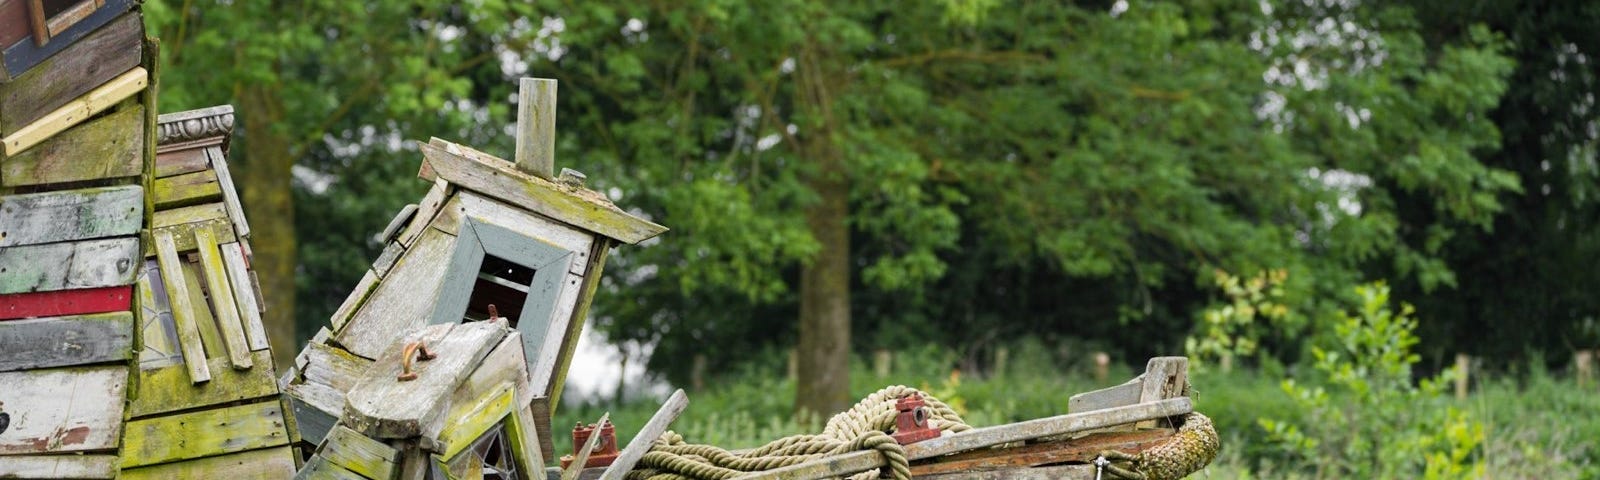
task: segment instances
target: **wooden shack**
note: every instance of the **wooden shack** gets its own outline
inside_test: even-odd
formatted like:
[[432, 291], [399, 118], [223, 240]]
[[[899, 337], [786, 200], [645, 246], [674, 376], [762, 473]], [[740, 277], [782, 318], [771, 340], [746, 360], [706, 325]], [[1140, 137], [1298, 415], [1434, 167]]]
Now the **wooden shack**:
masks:
[[260, 300], [249, 266], [248, 229], [224, 160], [233, 117], [229, 107], [155, 116], [155, 52], [135, 3], [125, 0], [0, 0], [0, 166], [0, 478], [139, 478], [208, 477], [222, 470], [278, 478], [294, 472], [291, 423], [286, 419], [260, 320]]
[[[325, 452], [343, 442], [385, 444], [405, 458], [429, 458], [441, 469], [465, 468], [456, 458], [465, 446], [488, 442], [506, 428], [520, 432], [511, 443], [519, 445], [539, 444], [537, 460], [516, 449], [525, 472], [542, 468], [543, 459], [551, 458], [550, 411], [557, 399], [609, 249], [619, 243], [633, 244], [658, 235], [667, 229], [618, 209], [603, 195], [584, 187], [582, 174], [568, 170], [553, 176], [554, 81], [525, 79], [519, 115], [518, 163], [439, 139], [417, 145], [423, 158], [418, 177], [434, 185], [418, 203], [404, 207], [380, 236], [386, 247], [346, 300], [298, 357], [281, 382], [296, 416], [303, 447], [318, 454], [307, 468], [345, 468], [373, 478], [388, 478], [342, 462], [324, 463]], [[424, 336], [426, 345], [452, 345], [462, 353], [440, 352], [440, 357], [460, 357], [444, 363], [436, 360], [418, 365], [423, 379], [411, 384], [397, 381], [406, 345]], [[507, 332], [494, 334], [487, 321], [497, 309]], [[498, 397], [497, 383], [477, 379], [504, 376], [510, 397]], [[511, 406], [484, 415], [465, 415], [504, 400]], [[410, 428], [389, 429], [390, 419], [411, 415]], [[428, 452], [406, 455], [407, 448]]]

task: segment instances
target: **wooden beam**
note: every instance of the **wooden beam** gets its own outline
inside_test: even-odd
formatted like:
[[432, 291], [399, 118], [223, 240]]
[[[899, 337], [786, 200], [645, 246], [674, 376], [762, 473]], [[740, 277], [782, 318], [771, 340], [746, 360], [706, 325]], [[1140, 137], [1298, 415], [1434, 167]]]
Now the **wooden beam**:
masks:
[[[665, 232], [667, 228], [622, 211], [599, 193], [580, 188], [570, 189], [511, 168], [507, 162], [478, 152], [469, 158], [470, 149], [441, 141], [446, 147], [428, 144], [418, 144], [425, 157], [425, 174], [430, 170], [436, 176], [460, 187], [480, 192], [492, 197], [574, 226], [631, 244], [637, 243]], [[434, 180], [425, 175], [424, 179]]]
[[938, 457], [910, 466], [913, 478], [920, 478], [927, 475], [1011, 468], [1021, 468], [1072, 462], [1089, 463], [1104, 451], [1113, 450], [1131, 454], [1136, 454], [1156, 446], [1173, 436], [1173, 429], [1152, 429], [1132, 432], [1113, 432], [1092, 434], [1086, 437], [1006, 448], [981, 449], [943, 457]]
[[221, 251], [217, 242], [210, 230], [202, 229], [195, 232], [200, 260], [200, 267], [213, 308], [214, 315], [220, 331], [222, 339], [233, 368], [238, 369], [250, 369], [253, 365], [245, 332], [228, 278]]
[[0, 372], [40, 368], [70, 366], [125, 360], [131, 357], [133, 322], [132, 314], [128, 312], [111, 313], [0, 322], [0, 339], [4, 339], [5, 346], [0, 349]]
[[142, 259], [139, 250], [139, 238], [127, 237], [12, 247], [0, 249], [0, 294], [50, 291], [132, 285]]
[[1111, 477], [1098, 475], [1093, 465], [1072, 464], [1053, 466], [979, 471], [938, 474], [915, 477], [921, 480], [1097, 480]]
[[[621, 480], [652, 446], [654, 441], [660, 437], [677, 417], [687, 408], [689, 401], [683, 389], [677, 389], [630, 441], [629, 443], [602, 475], [601, 480]], [[598, 433], [592, 437], [599, 437]]]
[[0, 439], [0, 463], [9, 455], [98, 451], [115, 449], [122, 432], [123, 405], [127, 382], [128, 369], [123, 365], [34, 370], [0, 373], [0, 407], [10, 418], [9, 425]]
[[138, 480], [261, 479], [282, 479], [292, 477], [295, 473], [295, 453], [289, 445], [204, 458], [123, 470], [119, 479], [124, 480]]
[[122, 445], [122, 468], [152, 465], [283, 445], [288, 443], [284, 417], [279, 402], [275, 400], [218, 409], [203, 410], [128, 422]]
[[84, 121], [143, 90], [148, 84], [147, 71], [141, 67], [136, 67], [129, 71], [28, 124], [3, 138], [3, 155], [14, 156], [55, 135]]
[[99, 119], [73, 127], [14, 157], [0, 159], [0, 181], [5, 186], [29, 186], [138, 176], [142, 170], [142, 155], [144, 151], [143, 123], [145, 112], [143, 105], [129, 105]]
[[154, 237], [161, 274], [166, 289], [178, 335], [182, 355], [187, 366], [191, 382], [196, 384], [209, 381], [211, 377], [196, 317], [195, 309], [184, 278], [183, 269], [172, 237], [168, 232], [156, 231]]
[[46, 18], [43, 5], [42, 0], [27, 0], [29, 26], [35, 45], [44, 46], [49, 42], [50, 36], [46, 23]]
[[390, 479], [395, 472], [399, 451], [381, 442], [364, 436], [343, 426], [334, 426], [319, 448], [317, 455], [334, 464], [371, 479]]
[[139, 15], [125, 15], [66, 48], [59, 54], [44, 60], [31, 70], [8, 83], [0, 84], [0, 134], [9, 135], [38, 120], [50, 112], [63, 106], [139, 65], [142, 54], [143, 25]]
[[243, 249], [243, 245], [239, 243], [228, 243], [220, 246], [233, 297], [236, 301], [238, 313], [243, 324], [250, 350], [255, 351], [270, 348], [262, 322], [258, 299], [253, 288], [248, 265]]
[[[379, 439], [416, 437], [443, 417], [449, 395], [499, 342], [508, 330], [497, 322], [476, 322], [464, 324], [449, 324], [426, 327], [415, 334], [399, 337], [369, 369], [347, 395], [348, 400], [341, 418], [347, 426], [365, 435]], [[436, 356], [432, 361], [411, 362], [418, 379], [398, 382], [397, 377], [401, 372], [405, 344], [411, 341], [423, 341]]]
[[231, 176], [228, 160], [221, 146], [214, 146], [204, 149], [210, 160], [210, 164], [218, 179], [224, 204], [237, 232], [240, 237], [248, 237], [251, 232], [247, 219], [244, 213], [234, 181]]
[[20, 293], [0, 295], [0, 320], [5, 320], [40, 317], [79, 315], [110, 312], [130, 311], [132, 303], [132, 285], [43, 292]]
[[517, 170], [548, 180], [553, 179], [554, 171], [555, 130], [557, 98], [557, 81], [553, 79], [521, 78], [519, 87], [518, 122], [516, 128], [516, 139], [515, 162]]
[[138, 186], [120, 186], [57, 191], [0, 197], [0, 247], [5, 247], [132, 235], [136, 234], [143, 225], [143, 189]]

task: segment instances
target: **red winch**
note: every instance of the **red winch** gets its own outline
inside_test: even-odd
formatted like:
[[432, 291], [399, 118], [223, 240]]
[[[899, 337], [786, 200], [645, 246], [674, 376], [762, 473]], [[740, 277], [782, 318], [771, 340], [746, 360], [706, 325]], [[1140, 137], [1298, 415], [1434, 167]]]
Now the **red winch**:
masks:
[[583, 468], [605, 467], [611, 465], [619, 453], [614, 431], [614, 426], [610, 421], [606, 421], [603, 425], [598, 427], [594, 424], [585, 425], [580, 423], [575, 426], [571, 434], [573, 447], [576, 452], [561, 457], [561, 468], [566, 469], [572, 462], [579, 449], [588, 442], [590, 437], [598, 430], [601, 437], [585, 462]]
[[896, 403], [897, 414], [895, 433], [891, 435], [898, 444], [905, 445], [939, 437], [941, 433], [938, 429], [929, 428], [930, 413], [921, 394], [916, 393], [899, 399]]

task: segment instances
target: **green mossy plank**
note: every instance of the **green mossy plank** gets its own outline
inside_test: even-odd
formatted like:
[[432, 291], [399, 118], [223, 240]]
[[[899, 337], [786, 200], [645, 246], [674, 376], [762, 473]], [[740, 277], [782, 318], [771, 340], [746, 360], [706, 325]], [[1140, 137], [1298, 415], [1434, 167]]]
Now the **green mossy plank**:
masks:
[[229, 358], [216, 358], [208, 360], [208, 369], [213, 375], [212, 382], [196, 385], [190, 381], [186, 367], [182, 365], [140, 370], [138, 380], [140, 388], [137, 396], [129, 402], [130, 417], [137, 418], [170, 412], [231, 403], [273, 396], [279, 392], [271, 369], [264, 366], [272, 364], [270, 350], [252, 352], [252, 359], [258, 367], [245, 370], [237, 370], [229, 367]]
[[189, 290], [190, 283], [184, 280], [184, 270], [182, 259], [178, 257], [173, 238], [170, 233], [157, 231], [154, 236], [160, 273], [176, 329], [180, 350], [192, 383], [200, 383], [209, 381], [211, 377], [198, 323], [196, 309]]
[[222, 191], [215, 171], [209, 170], [161, 178], [154, 181], [153, 190], [155, 205], [158, 210], [195, 205], [222, 200]]
[[377, 479], [386, 479], [391, 477], [395, 471], [398, 458], [398, 451], [381, 442], [361, 435], [348, 428], [335, 425], [321, 445], [318, 455], [332, 463], [368, 478]]
[[132, 421], [127, 424], [123, 442], [121, 467], [126, 468], [198, 458], [288, 444], [288, 438], [283, 413], [276, 398], [263, 402]]
[[218, 479], [241, 480], [275, 480], [289, 478], [295, 474], [295, 453], [290, 446], [272, 447], [192, 460], [123, 470], [119, 479], [124, 480], [207, 480]]
[[202, 229], [195, 232], [200, 261], [196, 266], [201, 273], [212, 305], [217, 328], [222, 338], [222, 346], [226, 348], [226, 353], [234, 369], [249, 369], [254, 365], [245, 331], [228, 277], [221, 250], [211, 230]]
[[12, 247], [0, 249], [0, 294], [52, 291], [129, 285], [134, 281], [141, 258], [138, 237], [126, 237]]
[[126, 360], [132, 355], [133, 316], [131, 312], [110, 313], [18, 320], [0, 322], [0, 339], [6, 344], [0, 350], [0, 372], [29, 369], [81, 365]]
[[197, 324], [206, 358], [227, 358], [227, 353], [219, 326], [207, 299], [207, 291], [199, 273], [201, 266], [197, 263], [182, 262], [182, 274], [193, 310], [195, 322]]
[[120, 186], [81, 189], [6, 196], [0, 198], [0, 247], [7, 247], [131, 235], [136, 234], [143, 225], [143, 189], [138, 186]]
[[[236, 242], [232, 224], [225, 218], [212, 219], [189, 223], [158, 227], [152, 231], [166, 231], [173, 237], [175, 249], [179, 252], [195, 251], [199, 247], [195, 241], [195, 231], [203, 229], [210, 229], [219, 242], [226, 243]], [[145, 242], [143, 254], [147, 258], [156, 255], [152, 242]], [[158, 216], [162, 213], [158, 212]]]
[[10, 418], [9, 425], [0, 439], [0, 455], [23, 455], [49, 453], [101, 451], [115, 449], [121, 433], [128, 372], [125, 365], [60, 368], [0, 373], [0, 407]]
[[0, 183], [7, 187], [37, 185], [136, 176], [141, 173], [144, 147], [143, 122], [145, 115], [143, 105], [133, 104], [122, 108], [101, 118], [71, 128], [14, 157], [0, 159]]
[[574, 226], [631, 244], [659, 235], [668, 229], [662, 226], [634, 216], [620, 210], [598, 193], [584, 189], [570, 189], [516, 170], [507, 162], [461, 146], [439, 141], [441, 145], [419, 144], [425, 158], [420, 177], [429, 180], [441, 178], [462, 188], [472, 190]]
[[161, 151], [156, 156], [155, 175], [158, 179], [178, 175], [202, 171], [209, 168], [209, 158], [204, 148], [186, 148], [167, 151]]
[[117, 478], [117, 457], [113, 455], [40, 455], [38, 456], [8, 456], [0, 461], [0, 479], [110, 479]]
[[514, 405], [515, 389], [511, 383], [505, 383], [489, 393], [477, 398], [456, 399], [455, 405], [451, 405], [446, 424], [438, 439], [443, 447], [442, 457], [448, 461], [464, 450], [491, 428], [503, 421], [513, 412]]
[[348, 470], [321, 457], [314, 457], [294, 476], [294, 480], [368, 480], [367, 478]]
[[8, 83], [0, 84], [0, 135], [8, 136], [51, 112], [137, 66], [142, 56], [143, 25], [141, 16], [136, 13], [123, 16], [40, 63]]

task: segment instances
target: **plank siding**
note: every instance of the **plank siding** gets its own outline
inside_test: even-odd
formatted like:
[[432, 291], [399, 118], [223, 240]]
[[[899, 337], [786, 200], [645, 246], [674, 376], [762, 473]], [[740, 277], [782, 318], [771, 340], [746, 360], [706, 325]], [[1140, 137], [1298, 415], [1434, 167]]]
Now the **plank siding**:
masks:
[[0, 455], [19, 455], [107, 450], [115, 448], [122, 429], [123, 407], [128, 371], [126, 366], [111, 366], [64, 368], [0, 373], [0, 406], [11, 418], [10, 424], [0, 439]]
[[51, 291], [128, 285], [133, 283], [140, 262], [139, 241], [137, 237], [118, 238], [23, 246], [0, 249], [0, 294]]
[[[138, 377], [139, 390], [135, 398], [130, 399], [129, 407], [130, 417], [137, 418], [190, 409], [220, 405], [242, 401], [274, 397], [278, 392], [272, 370], [268, 368], [254, 368], [243, 370], [229, 369], [230, 361], [226, 358], [208, 359], [208, 369], [214, 376], [212, 382], [196, 385], [189, 380], [187, 367], [180, 365], [140, 370]], [[251, 353], [254, 362], [264, 365], [270, 364], [271, 358], [270, 352], [264, 350]]]
[[0, 363], [0, 372], [41, 368], [71, 366], [125, 360], [131, 357], [133, 326], [133, 318], [130, 312], [113, 313], [0, 322]]
[[96, 31], [8, 83], [0, 84], [0, 136], [10, 135], [51, 112], [138, 65], [142, 54], [143, 24], [139, 14], [122, 15], [104, 28]]
[[206, 480], [219, 479], [242, 480], [275, 480], [289, 478], [295, 474], [295, 454], [290, 446], [273, 447], [193, 460], [124, 470], [119, 478], [123, 480]]
[[125, 311], [130, 311], [132, 304], [132, 285], [43, 292], [20, 293], [0, 295], [0, 320], [4, 320], [56, 316], [63, 316]]
[[131, 235], [136, 234], [143, 225], [143, 189], [138, 186], [119, 186], [15, 195], [0, 197], [0, 247], [7, 247]]
[[13, 157], [0, 159], [0, 183], [7, 187], [38, 185], [138, 176], [142, 170], [142, 156], [144, 149], [143, 123], [145, 112], [142, 105], [130, 105], [100, 118], [69, 129]]
[[204, 410], [129, 422], [124, 436], [121, 467], [126, 468], [151, 465], [288, 444], [285, 421], [279, 402], [275, 400], [218, 409]]

